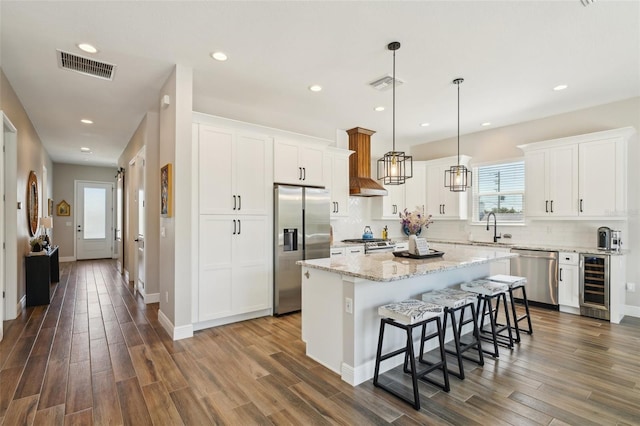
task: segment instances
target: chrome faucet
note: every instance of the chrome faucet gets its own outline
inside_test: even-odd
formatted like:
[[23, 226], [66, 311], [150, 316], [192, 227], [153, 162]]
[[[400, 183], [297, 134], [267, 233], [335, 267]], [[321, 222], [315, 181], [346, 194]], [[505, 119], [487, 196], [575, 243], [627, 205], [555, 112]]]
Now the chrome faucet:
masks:
[[494, 212], [490, 212], [487, 216], [487, 225], [486, 230], [489, 231], [489, 221], [492, 214], [494, 218], [494, 231], [493, 242], [495, 243], [502, 237], [501, 234], [497, 236], [497, 220], [496, 216]]

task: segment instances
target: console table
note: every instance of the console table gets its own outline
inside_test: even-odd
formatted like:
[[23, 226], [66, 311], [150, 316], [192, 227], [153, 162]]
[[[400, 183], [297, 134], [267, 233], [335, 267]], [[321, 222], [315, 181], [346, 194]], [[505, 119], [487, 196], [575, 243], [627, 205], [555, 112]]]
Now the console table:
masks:
[[25, 256], [26, 280], [26, 305], [30, 306], [50, 304], [50, 283], [59, 281], [59, 262], [58, 245], [40, 254], [31, 253]]

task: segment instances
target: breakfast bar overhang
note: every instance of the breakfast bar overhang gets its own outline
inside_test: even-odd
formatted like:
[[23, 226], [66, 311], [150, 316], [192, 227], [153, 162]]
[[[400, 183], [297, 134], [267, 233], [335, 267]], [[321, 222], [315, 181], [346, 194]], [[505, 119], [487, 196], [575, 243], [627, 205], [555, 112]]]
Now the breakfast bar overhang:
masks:
[[[411, 298], [420, 299], [423, 292], [459, 285], [458, 284], [491, 275], [490, 263], [518, 256], [510, 253], [493, 252], [482, 256], [448, 255], [427, 259], [410, 259], [394, 257], [393, 253], [370, 254], [348, 258], [333, 259], [329, 258], [300, 261], [302, 277], [302, 339], [306, 344], [306, 352], [308, 356], [340, 375], [343, 380], [354, 386], [371, 379], [373, 375], [380, 320], [378, 306]], [[406, 336], [401, 333], [385, 335], [385, 347], [401, 347], [406, 341]], [[403, 358], [398, 356], [382, 363], [381, 371], [385, 371], [401, 363]]]

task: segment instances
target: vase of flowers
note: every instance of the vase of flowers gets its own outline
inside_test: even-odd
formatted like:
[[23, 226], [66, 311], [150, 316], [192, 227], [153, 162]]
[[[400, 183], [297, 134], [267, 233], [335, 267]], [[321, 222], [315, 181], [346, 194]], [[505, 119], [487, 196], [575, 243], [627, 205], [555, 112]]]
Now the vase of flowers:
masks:
[[406, 235], [420, 235], [423, 227], [428, 228], [429, 224], [433, 222], [432, 215], [427, 215], [418, 208], [410, 213], [405, 207], [404, 211], [399, 213], [400, 218], [403, 231]]

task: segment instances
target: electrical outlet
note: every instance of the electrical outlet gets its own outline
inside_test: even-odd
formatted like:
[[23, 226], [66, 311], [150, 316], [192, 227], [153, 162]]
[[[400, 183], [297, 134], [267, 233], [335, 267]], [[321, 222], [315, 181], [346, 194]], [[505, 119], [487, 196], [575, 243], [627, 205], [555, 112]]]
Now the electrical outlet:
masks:
[[353, 312], [353, 300], [350, 298], [345, 298], [345, 309], [346, 313], [352, 314]]
[[630, 292], [635, 292], [635, 283], [629, 282], [626, 285], [626, 290]]

